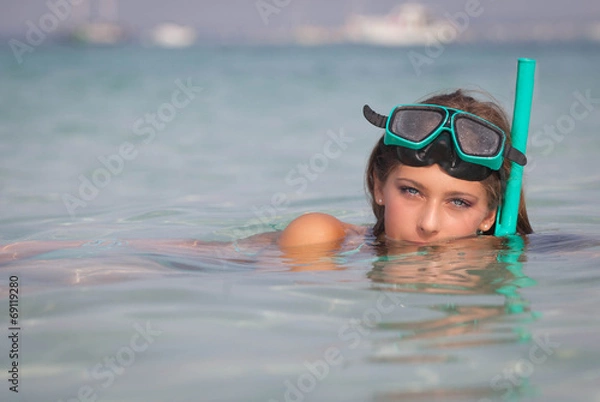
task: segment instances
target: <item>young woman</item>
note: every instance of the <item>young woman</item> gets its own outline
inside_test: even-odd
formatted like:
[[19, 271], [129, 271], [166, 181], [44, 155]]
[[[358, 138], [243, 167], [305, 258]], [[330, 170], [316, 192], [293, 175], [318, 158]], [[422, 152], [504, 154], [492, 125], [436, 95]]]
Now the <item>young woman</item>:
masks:
[[[366, 171], [366, 181], [372, 207], [376, 220], [371, 232], [380, 241], [391, 241], [418, 245], [429, 244], [481, 234], [490, 235], [494, 233], [496, 216], [510, 171], [511, 160], [524, 166], [526, 157], [511, 146], [510, 127], [506, 113], [495, 102], [478, 100], [463, 90], [458, 90], [451, 93], [435, 95], [418, 104], [396, 106], [389, 117], [380, 115], [365, 105], [363, 112], [369, 122], [387, 130], [372, 150]], [[328, 214], [310, 213], [293, 220], [280, 235], [278, 242], [283, 249], [320, 244], [341, 245], [349, 233], [367, 232], [362, 228], [345, 223]], [[516, 233], [526, 234], [533, 233], [528, 219], [524, 197], [521, 193]]]

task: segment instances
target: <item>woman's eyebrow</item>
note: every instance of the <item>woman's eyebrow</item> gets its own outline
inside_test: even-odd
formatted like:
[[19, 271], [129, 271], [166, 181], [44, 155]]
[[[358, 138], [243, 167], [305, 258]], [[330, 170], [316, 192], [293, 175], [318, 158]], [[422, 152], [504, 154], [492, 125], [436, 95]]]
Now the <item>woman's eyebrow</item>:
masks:
[[415, 187], [420, 188], [426, 188], [422, 184], [414, 180], [402, 177], [398, 177], [394, 180], [397, 182], [401, 181], [403, 182], [407, 182]]

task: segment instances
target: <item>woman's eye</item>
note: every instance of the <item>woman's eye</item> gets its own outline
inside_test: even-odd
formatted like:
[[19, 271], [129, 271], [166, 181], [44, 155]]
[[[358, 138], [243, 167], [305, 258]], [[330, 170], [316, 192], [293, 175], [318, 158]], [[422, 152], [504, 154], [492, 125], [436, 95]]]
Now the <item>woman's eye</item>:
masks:
[[463, 208], [467, 208], [471, 206], [471, 203], [463, 199], [453, 199], [451, 202], [456, 206]]
[[402, 186], [399, 188], [401, 193], [406, 194], [415, 195], [419, 194], [419, 191], [416, 189], [412, 187], [406, 186]]

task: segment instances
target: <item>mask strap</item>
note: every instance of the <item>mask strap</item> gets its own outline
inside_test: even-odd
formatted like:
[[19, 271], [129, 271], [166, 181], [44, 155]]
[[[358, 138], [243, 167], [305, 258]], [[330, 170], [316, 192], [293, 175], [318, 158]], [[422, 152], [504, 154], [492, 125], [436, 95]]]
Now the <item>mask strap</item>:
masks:
[[364, 105], [363, 110], [363, 114], [366, 119], [372, 124], [378, 127], [382, 128], [386, 128], [386, 124], [388, 117], [389, 116], [381, 115], [377, 113], [367, 105]]
[[527, 164], [527, 160], [526, 155], [511, 146], [507, 146], [504, 153], [504, 157], [522, 166], [524, 166]]

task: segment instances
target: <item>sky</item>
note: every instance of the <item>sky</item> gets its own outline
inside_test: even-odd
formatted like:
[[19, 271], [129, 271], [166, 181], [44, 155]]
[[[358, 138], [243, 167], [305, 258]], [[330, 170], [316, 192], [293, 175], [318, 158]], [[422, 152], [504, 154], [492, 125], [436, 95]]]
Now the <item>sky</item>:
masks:
[[[398, 0], [213, 0], [104, 0], [108, 5], [112, 1], [118, 4], [118, 19], [133, 31], [140, 32], [162, 22], [176, 22], [194, 26], [201, 35], [220, 37], [271, 36], [283, 35], [292, 28], [304, 24], [331, 26], [341, 25], [349, 14], [353, 12], [368, 14], [384, 14], [403, 1]], [[482, 26], [491, 23], [509, 23], [537, 21], [553, 23], [565, 22], [584, 23], [595, 21], [600, 22], [600, 1], [596, 0], [421, 0], [417, 2], [430, 6], [435, 15], [442, 16], [465, 10], [466, 2], [478, 2], [483, 11], [473, 23]], [[69, 4], [69, 14], [60, 25], [66, 28], [82, 14], [82, 6], [70, 6], [85, 1], [91, 1], [93, 10], [100, 0], [0, 0], [0, 35], [24, 36], [27, 30], [27, 20], [36, 23], [58, 3]], [[262, 17], [257, 8], [258, 4], [270, 6], [272, 11], [267, 18]]]

